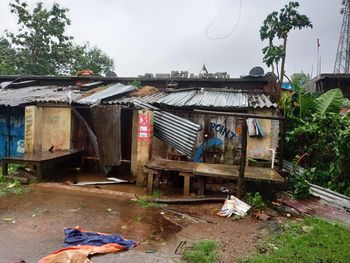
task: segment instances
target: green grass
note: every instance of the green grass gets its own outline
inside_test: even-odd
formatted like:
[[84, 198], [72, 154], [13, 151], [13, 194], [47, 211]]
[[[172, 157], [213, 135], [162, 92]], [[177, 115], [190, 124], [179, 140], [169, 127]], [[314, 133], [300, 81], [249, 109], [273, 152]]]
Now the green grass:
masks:
[[318, 262], [327, 263], [345, 263], [350, 262], [350, 232], [341, 226], [336, 224], [331, 224], [316, 218], [305, 218], [305, 220], [299, 223], [293, 222], [285, 225], [284, 230], [281, 235], [271, 235], [262, 245], [267, 250], [267, 254], [258, 254], [243, 262], [250, 263], [282, 263], [297, 262], [314, 263]]
[[138, 200], [138, 204], [143, 208], [156, 208], [161, 207], [161, 204], [156, 203], [151, 201], [148, 201], [146, 197], [140, 197]]
[[182, 258], [185, 262], [194, 263], [214, 263], [218, 261], [219, 257], [217, 252], [218, 246], [216, 242], [212, 240], [203, 240], [196, 242], [192, 247], [184, 251]]
[[29, 191], [28, 190], [28, 189], [21, 186], [19, 182], [18, 181], [10, 182], [2, 181], [4, 180], [0, 179], [0, 197], [5, 196], [12, 194], [14, 194], [19, 195]]

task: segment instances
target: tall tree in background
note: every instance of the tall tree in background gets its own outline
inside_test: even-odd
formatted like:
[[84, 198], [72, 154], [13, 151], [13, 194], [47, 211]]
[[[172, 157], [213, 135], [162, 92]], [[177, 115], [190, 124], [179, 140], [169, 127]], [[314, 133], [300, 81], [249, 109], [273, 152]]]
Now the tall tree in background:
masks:
[[16, 57], [16, 50], [11, 47], [11, 45], [8, 40], [4, 38], [0, 38], [0, 74], [8, 75], [13, 74], [16, 72], [16, 65], [15, 61]]
[[[309, 18], [305, 15], [301, 15], [298, 11], [299, 3], [297, 2], [290, 2], [282, 8], [281, 8], [279, 12], [274, 11], [266, 17], [260, 30], [260, 36], [262, 41], [267, 40], [269, 41], [269, 45], [262, 49], [264, 55], [263, 60], [266, 65], [270, 67], [271, 66], [274, 73], [274, 67], [276, 68], [276, 72], [279, 78], [279, 85], [283, 84], [283, 80], [285, 72], [285, 64], [287, 44], [288, 36], [289, 32], [293, 29], [312, 28], [312, 24]], [[278, 42], [280, 44], [275, 44], [274, 42]]]
[[297, 85], [301, 87], [305, 85], [305, 84], [311, 80], [311, 78], [310, 74], [307, 74], [302, 71], [301, 72], [292, 74], [291, 77], [291, 81], [292, 83]]
[[[67, 15], [68, 9], [60, 7], [60, 5], [55, 3], [51, 9], [46, 9], [41, 2], [37, 3], [32, 11], [28, 9], [27, 3], [20, 0], [16, 0], [10, 4], [11, 13], [17, 15], [18, 33], [13, 33], [6, 31], [6, 37], [0, 43], [0, 54], [5, 60], [9, 60], [11, 55], [15, 54], [14, 67], [8, 66], [4, 69], [0, 66], [0, 74], [30, 74], [53, 75], [74, 74], [77, 70], [88, 69], [92, 69], [97, 74], [101, 74], [114, 69], [114, 62], [102, 51], [96, 47], [90, 50], [86, 45], [80, 46], [73, 43], [73, 37], [66, 34], [66, 29], [70, 24], [70, 20]], [[8, 51], [4, 51], [6, 46]]]

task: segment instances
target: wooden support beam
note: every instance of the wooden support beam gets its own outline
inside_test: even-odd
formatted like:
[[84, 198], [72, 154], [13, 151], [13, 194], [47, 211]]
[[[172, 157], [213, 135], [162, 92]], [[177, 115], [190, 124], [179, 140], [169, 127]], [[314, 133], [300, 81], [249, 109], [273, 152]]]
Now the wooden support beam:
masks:
[[242, 147], [241, 151], [240, 162], [239, 173], [237, 191], [237, 198], [241, 199], [243, 197], [244, 193], [244, 188], [245, 183], [244, 182], [244, 178], [246, 162], [247, 142], [247, 129], [248, 131], [246, 120], [244, 119], [245, 120], [241, 120], [242, 130], [242, 135], [241, 133], [242, 138], [241, 147]]

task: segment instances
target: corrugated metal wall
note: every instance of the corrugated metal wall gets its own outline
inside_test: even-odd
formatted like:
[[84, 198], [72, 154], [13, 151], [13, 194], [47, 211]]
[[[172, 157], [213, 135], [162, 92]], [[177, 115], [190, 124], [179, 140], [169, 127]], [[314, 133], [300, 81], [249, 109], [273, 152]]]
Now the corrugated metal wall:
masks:
[[[193, 113], [182, 113], [176, 112], [177, 115], [200, 125], [200, 129], [194, 145], [194, 151], [191, 157], [192, 160], [197, 161], [203, 161], [207, 163], [223, 163], [230, 164], [237, 163], [240, 157], [241, 141], [240, 135], [236, 133], [236, 128], [239, 127], [234, 117], [212, 115], [208, 115]], [[171, 146], [159, 140], [155, 140], [152, 152], [152, 156], [155, 157], [167, 158], [167, 157], [171, 151]], [[181, 137], [181, 129], [177, 132]]]
[[120, 111], [120, 106], [116, 105], [109, 106], [96, 106], [91, 108], [93, 124], [99, 147], [100, 157], [100, 164], [107, 166], [119, 166], [121, 163], [121, 152]]
[[23, 154], [24, 150], [24, 108], [9, 108], [1, 107], [0, 112], [0, 160], [5, 156], [19, 156]]

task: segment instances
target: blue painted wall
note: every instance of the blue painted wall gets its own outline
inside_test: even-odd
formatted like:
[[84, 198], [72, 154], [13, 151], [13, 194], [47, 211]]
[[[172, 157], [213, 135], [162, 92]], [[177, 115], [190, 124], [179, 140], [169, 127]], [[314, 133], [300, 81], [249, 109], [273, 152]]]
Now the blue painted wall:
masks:
[[12, 109], [2, 107], [0, 110], [0, 160], [5, 156], [21, 156], [24, 152], [24, 108], [10, 108]]

